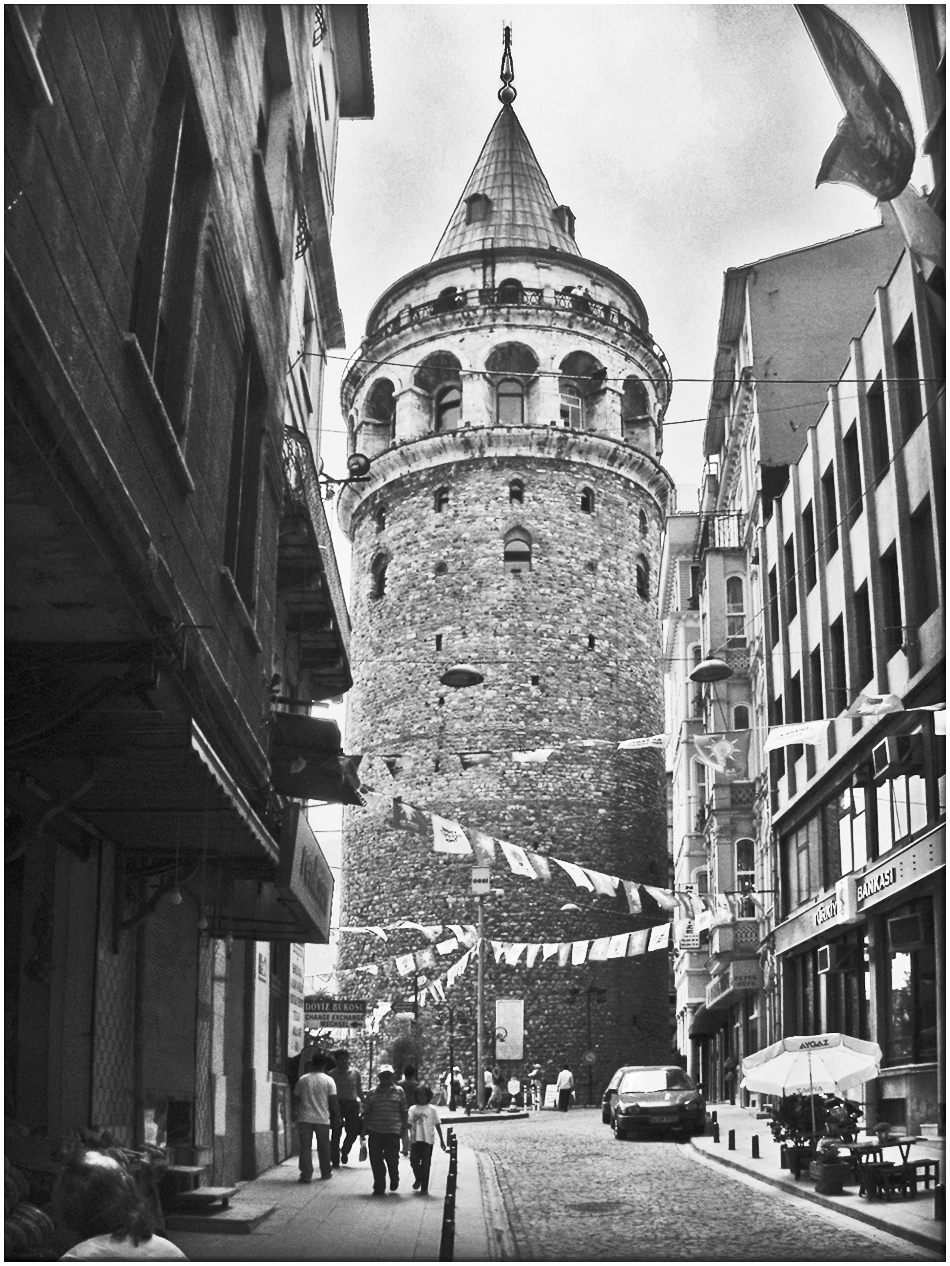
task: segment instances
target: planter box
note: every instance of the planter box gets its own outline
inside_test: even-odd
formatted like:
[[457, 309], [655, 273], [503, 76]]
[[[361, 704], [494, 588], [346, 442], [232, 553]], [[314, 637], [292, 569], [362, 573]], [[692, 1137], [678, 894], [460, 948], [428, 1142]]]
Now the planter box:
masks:
[[801, 1170], [807, 1167], [814, 1158], [815, 1154], [814, 1146], [808, 1144], [798, 1145], [782, 1144], [780, 1151], [780, 1162], [781, 1168], [790, 1170], [796, 1179], [800, 1176]]
[[816, 1160], [812, 1160], [809, 1165], [809, 1175], [815, 1182], [815, 1191], [819, 1194], [841, 1194], [844, 1184], [852, 1180], [851, 1162], [845, 1161], [824, 1162]]

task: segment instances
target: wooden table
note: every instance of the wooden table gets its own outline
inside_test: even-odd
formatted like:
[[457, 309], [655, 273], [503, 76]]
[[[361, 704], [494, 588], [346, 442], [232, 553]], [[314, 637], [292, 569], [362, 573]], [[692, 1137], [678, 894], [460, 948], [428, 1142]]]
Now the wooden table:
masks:
[[[870, 1198], [878, 1193], [870, 1180], [879, 1168], [887, 1167], [897, 1172], [898, 1166], [893, 1162], [885, 1162], [884, 1157], [885, 1148], [898, 1147], [901, 1166], [907, 1166], [911, 1147], [914, 1143], [923, 1141], [922, 1136], [899, 1135], [890, 1135], [882, 1139], [870, 1138], [857, 1142], [843, 1144], [851, 1156], [853, 1177], [859, 1182], [859, 1195], [864, 1195]], [[913, 1185], [916, 1193], [916, 1180]]]

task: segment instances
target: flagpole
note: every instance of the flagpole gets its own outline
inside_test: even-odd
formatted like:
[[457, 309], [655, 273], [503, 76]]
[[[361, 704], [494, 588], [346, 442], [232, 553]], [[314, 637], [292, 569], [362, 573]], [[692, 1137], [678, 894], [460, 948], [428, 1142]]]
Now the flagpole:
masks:
[[478, 953], [477, 976], [477, 1022], [475, 1079], [476, 1083], [476, 1106], [481, 1108], [483, 1093], [483, 1071], [484, 1021], [484, 967], [485, 961], [484, 896], [480, 893], [477, 898], [478, 904]]

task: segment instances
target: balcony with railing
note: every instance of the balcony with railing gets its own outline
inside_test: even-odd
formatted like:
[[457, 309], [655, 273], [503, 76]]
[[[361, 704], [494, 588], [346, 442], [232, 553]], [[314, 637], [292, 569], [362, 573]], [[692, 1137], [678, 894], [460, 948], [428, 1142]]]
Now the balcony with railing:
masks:
[[352, 683], [349, 661], [350, 622], [310, 442], [305, 432], [285, 426], [283, 443], [284, 495], [278, 550], [277, 590], [285, 612], [287, 633], [297, 641], [300, 668], [308, 674], [314, 700], [329, 698], [347, 691]]
[[743, 549], [744, 516], [740, 514], [708, 514], [703, 516], [700, 522], [696, 554], [700, 558], [710, 549]]
[[667, 395], [672, 383], [671, 372], [664, 353], [648, 333], [615, 306], [594, 299], [588, 295], [566, 294], [538, 288], [503, 286], [467, 290], [451, 290], [423, 303], [407, 305], [387, 321], [381, 322], [370, 331], [351, 365], [374, 346], [402, 330], [412, 328], [450, 314], [456, 322], [461, 318], [483, 319], [488, 312], [495, 314], [502, 309], [509, 313], [541, 310], [578, 316], [627, 336], [646, 350], [659, 361], [667, 383]]
[[706, 987], [706, 1005], [708, 1009], [732, 1006], [736, 1002], [763, 987], [763, 971], [758, 961], [738, 960], [729, 963]]
[[758, 919], [751, 919], [739, 919], [734, 922], [717, 924], [710, 929], [709, 958], [736, 960], [756, 959], [758, 954], [760, 938]]

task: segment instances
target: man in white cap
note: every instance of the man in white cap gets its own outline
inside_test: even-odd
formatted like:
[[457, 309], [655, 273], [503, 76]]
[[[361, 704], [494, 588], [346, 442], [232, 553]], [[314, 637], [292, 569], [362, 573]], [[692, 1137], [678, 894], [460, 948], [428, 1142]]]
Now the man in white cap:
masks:
[[373, 1175], [373, 1195], [385, 1194], [387, 1170], [392, 1191], [397, 1191], [399, 1184], [399, 1161], [400, 1147], [408, 1151], [409, 1134], [408, 1125], [408, 1107], [405, 1094], [395, 1083], [395, 1073], [392, 1065], [384, 1064], [378, 1070], [378, 1086], [365, 1096], [362, 1107], [362, 1118], [368, 1141], [369, 1158]]

